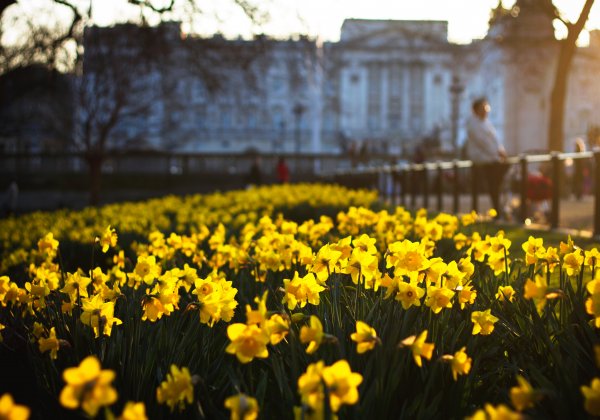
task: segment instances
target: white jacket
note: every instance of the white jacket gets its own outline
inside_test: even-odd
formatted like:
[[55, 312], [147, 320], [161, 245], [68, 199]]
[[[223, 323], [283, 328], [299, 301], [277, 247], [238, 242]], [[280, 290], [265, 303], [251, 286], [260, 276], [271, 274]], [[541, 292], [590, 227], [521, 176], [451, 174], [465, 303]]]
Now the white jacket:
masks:
[[467, 155], [470, 160], [477, 163], [493, 162], [500, 161], [500, 154], [504, 149], [497, 136], [496, 131], [488, 119], [483, 120], [472, 114], [467, 121]]

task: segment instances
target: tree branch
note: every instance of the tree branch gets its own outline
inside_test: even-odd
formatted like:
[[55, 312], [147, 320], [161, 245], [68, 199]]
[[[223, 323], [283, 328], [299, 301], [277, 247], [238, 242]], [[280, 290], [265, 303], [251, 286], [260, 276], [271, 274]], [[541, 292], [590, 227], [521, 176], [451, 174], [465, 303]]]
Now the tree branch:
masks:
[[0, 0], [0, 20], [1, 18], [3, 13], [10, 5], [15, 4], [16, 4], [16, 0]]
[[153, 4], [152, 0], [127, 0], [130, 4], [147, 8], [155, 12], [156, 13], [161, 14], [172, 11], [176, 0], [170, 0], [169, 4], [165, 6], [161, 7], [157, 7], [157, 6]]

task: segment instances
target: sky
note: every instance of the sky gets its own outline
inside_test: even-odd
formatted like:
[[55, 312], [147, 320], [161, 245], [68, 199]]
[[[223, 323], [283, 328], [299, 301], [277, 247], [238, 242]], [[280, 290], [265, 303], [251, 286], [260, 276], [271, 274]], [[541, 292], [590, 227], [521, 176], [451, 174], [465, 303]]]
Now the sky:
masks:
[[[339, 39], [341, 25], [346, 18], [383, 19], [444, 20], [449, 21], [449, 39], [454, 42], [467, 43], [476, 38], [481, 38], [485, 36], [491, 9], [498, 5], [498, 0], [263, 0], [260, 4], [269, 11], [271, 18], [270, 22], [258, 30], [283, 38], [291, 33], [307, 33], [331, 42]], [[220, 32], [231, 38], [252, 30], [238, 10], [229, 6], [227, 0], [203, 0], [201, 3], [205, 9], [205, 15], [191, 30], [205, 34]], [[101, 0], [95, 2], [94, 19], [97, 24], [104, 25], [114, 22], [116, 5], [123, 0]], [[554, 0], [555, 4], [568, 19], [575, 20], [585, 0]], [[600, 28], [600, 0], [593, 9], [587, 27], [589, 29]], [[511, 7], [516, 0], [503, 0], [504, 7]]]
[[[198, 0], [203, 12], [199, 17], [183, 26], [184, 31], [210, 35], [219, 32], [228, 37], [249, 36], [253, 33], [263, 33], [282, 38], [297, 34], [306, 34], [327, 41], [339, 40], [341, 25], [346, 18], [378, 19], [445, 20], [449, 22], [449, 40], [458, 43], [466, 43], [485, 36], [491, 9], [498, 5], [498, 0], [258, 0], [260, 7], [269, 12], [271, 20], [259, 29], [251, 25], [237, 7], [233, 6], [231, 0]], [[102, 26], [139, 18], [139, 9], [128, 5], [126, 0], [91, 0], [93, 8], [93, 23]], [[45, 9], [47, 13], [58, 13], [42, 7], [48, 4], [48, 0], [22, 0], [20, 8], [14, 7], [12, 15], [17, 16], [21, 13], [34, 12], [39, 19], [44, 14], [39, 11]], [[554, 0], [555, 4], [567, 19], [575, 21], [585, 0]], [[600, 28], [600, 1], [596, 1], [586, 28], [591, 29]], [[184, 10], [179, 10], [168, 18], [175, 20], [182, 20], [182, 16], [190, 15]], [[511, 7], [516, 0], [503, 0], [504, 7]], [[90, 0], [79, 0], [87, 8]], [[154, 19], [150, 15], [149, 22]]]

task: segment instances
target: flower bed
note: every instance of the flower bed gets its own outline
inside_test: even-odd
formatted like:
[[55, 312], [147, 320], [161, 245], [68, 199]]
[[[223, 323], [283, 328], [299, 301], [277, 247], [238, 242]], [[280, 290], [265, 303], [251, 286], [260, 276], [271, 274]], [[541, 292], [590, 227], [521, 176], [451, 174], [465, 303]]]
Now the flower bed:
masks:
[[[7, 348], [25, 348], [38, 385], [55, 401], [37, 415], [60, 416], [63, 410], [92, 417], [122, 414], [123, 418], [257, 418], [437, 418], [521, 416], [566, 418], [600, 414], [599, 344], [600, 310], [600, 282], [596, 286], [598, 250], [580, 250], [569, 238], [555, 248], [532, 236], [516, 253], [503, 232], [486, 232], [477, 215], [412, 214], [401, 208], [377, 210], [375, 193], [322, 185], [288, 185], [206, 196], [175, 197], [74, 212], [39, 213], [0, 222], [0, 332]], [[0, 401], [1, 410], [28, 410], [6, 393]]]

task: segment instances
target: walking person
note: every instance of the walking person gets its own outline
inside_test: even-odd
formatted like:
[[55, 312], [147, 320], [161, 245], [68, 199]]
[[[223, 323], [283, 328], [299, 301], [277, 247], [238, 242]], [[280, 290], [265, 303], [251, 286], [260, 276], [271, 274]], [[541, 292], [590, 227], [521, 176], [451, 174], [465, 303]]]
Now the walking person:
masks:
[[283, 184], [289, 182], [290, 175], [288, 166], [285, 159], [282, 155], [281, 157], [279, 157], [276, 169], [278, 182]]
[[482, 179], [486, 179], [492, 204], [498, 215], [497, 217], [502, 217], [502, 210], [500, 204], [500, 192], [507, 166], [505, 162], [507, 156], [504, 148], [498, 137], [495, 129], [487, 117], [491, 108], [486, 98], [478, 98], [472, 104], [472, 113], [467, 122], [467, 155], [474, 165], [473, 177], [475, 176], [475, 185]]
[[18, 185], [15, 179], [12, 179], [6, 191], [5, 212], [7, 216], [12, 216], [16, 214], [18, 205], [18, 200], [19, 190]]
[[246, 178], [247, 183], [250, 185], [258, 186], [262, 184], [261, 160], [260, 156], [256, 156], [253, 161], [251, 165], [250, 170]]

